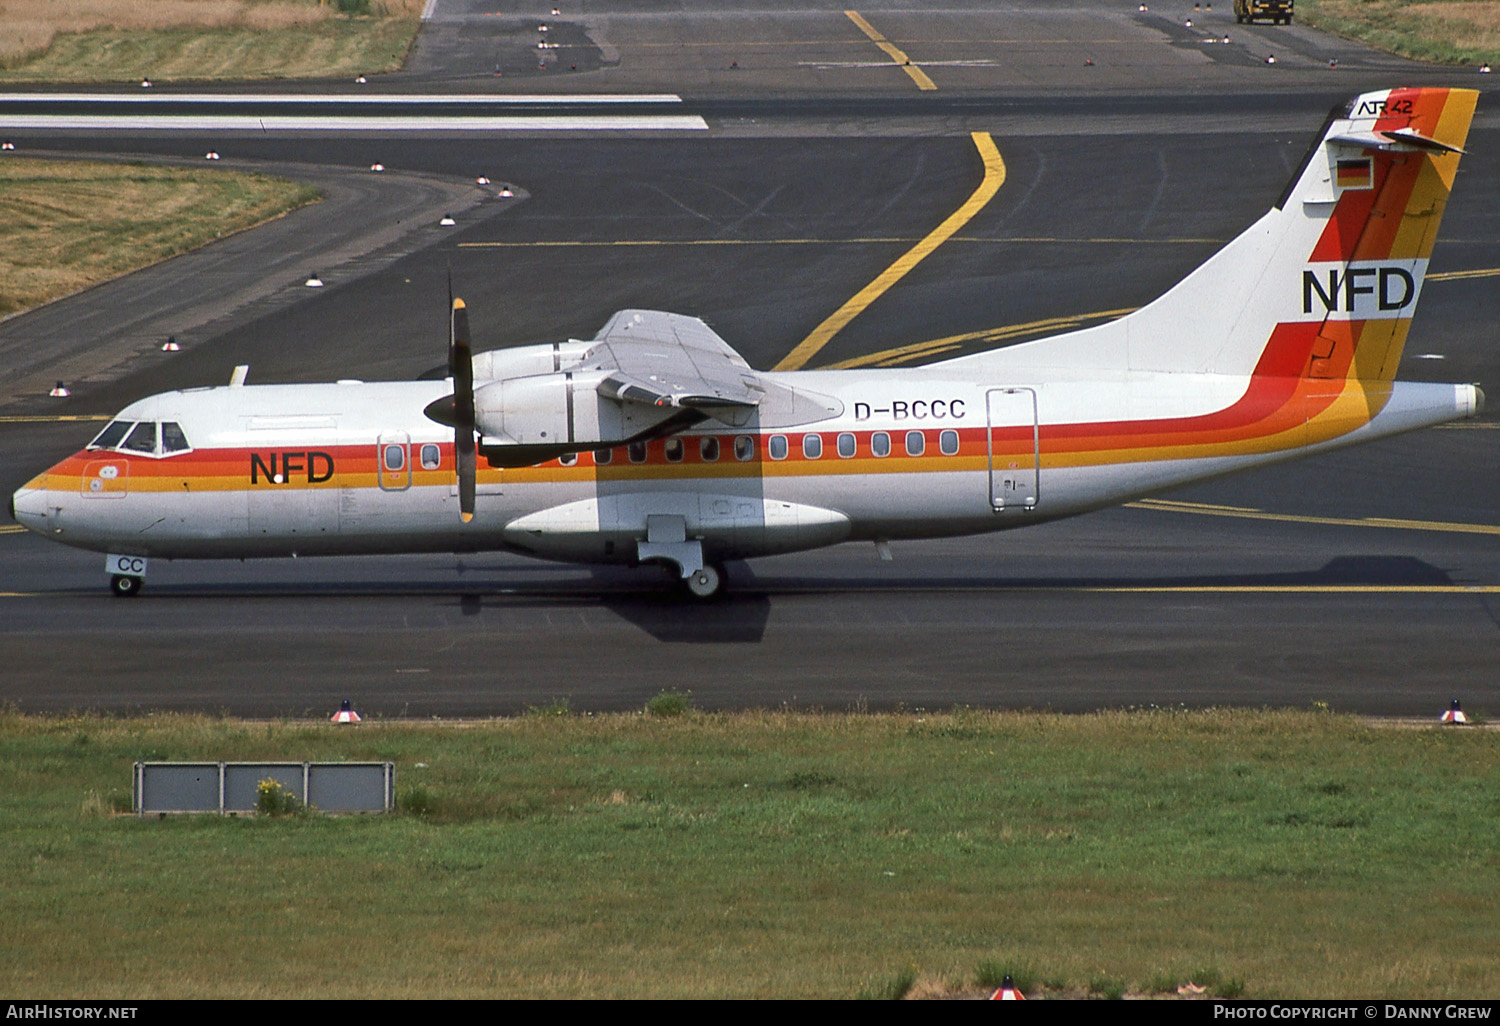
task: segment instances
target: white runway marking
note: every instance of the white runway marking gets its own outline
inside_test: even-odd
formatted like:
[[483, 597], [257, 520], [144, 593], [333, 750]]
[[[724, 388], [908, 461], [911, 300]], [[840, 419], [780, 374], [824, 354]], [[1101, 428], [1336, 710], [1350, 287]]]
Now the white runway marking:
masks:
[[362, 104], [421, 105], [426, 104], [565, 105], [618, 104], [658, 104], [681, 103], [681, 97], [674, 94], [595, 94], [561, 95], [523, 94], [514, 95], [476, 94], [406, 94], [398, 95], [342, 94], [174, 93], [133, 94], [117, 93], [16, 93], [0, 93], [0, 103], [17, 104], [98, 103], [151, 105], [174, 104], [240, 104], [257, 103], [280, 104]]
[[248, 115], [28, 115], [0, 114], [0, 128], [13, 130], [36, 129], [215, 131], [265, 132], [278, 131], [359, 132], [424, 132], [589, 131], [705, 131], [709, 127], [702, 117], [681, 115], [669, 116], [554, 115], [518, 116], [355, 117]]

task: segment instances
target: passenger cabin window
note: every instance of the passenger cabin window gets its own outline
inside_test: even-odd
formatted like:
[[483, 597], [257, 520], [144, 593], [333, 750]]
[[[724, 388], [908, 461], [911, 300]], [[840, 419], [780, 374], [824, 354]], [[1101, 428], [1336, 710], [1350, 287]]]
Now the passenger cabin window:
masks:
[[179, 424], [175, 422], [163, 422], [161, 428], [162, 454], [168, 454], [190, 450], [191, 446]]
[[769, 454], [773, 460], [783, 460], [787, 458], [789, 450], [788, 439], [783, 435], [774, 435], [770, 437], [768, 445]]
[[681, 462], [685, 454], [685, 447], [682, 439], [678, 437], [668, 438], [665, 444], [664, 448], [666, 459], [670, 462]]
[[720, 444], [718, 438], [713, 436], [709, 436], [700, 439], [700, 457], [705, 462], [714, 462], [719, 459], [720, 451]]
[[754, 437], [747, 435], [740, 435], [735, 438], [734, 449], [736, 458], [740, 461], [748, 461], [754, 458], [756, 449]]
[[822, 440], [820, 435], [816, 434], [808, 434], [803, 436], [803, 454], [806, 459], [817, 459], [821, 457], [822, 451]]
[[384, 446], [383, 453], [383, 462], [386, 471], [397, 472], [405, 469], [405, 451], [403, 446], [398, 444], [392, 444]]
[[645, 462], [647, 454], [647, 443], [643, 442], [633, 442], [628, 445], [627, 449], [630, 462], [638, 464]]
[[940, 449], [943, 455], [955, 455], [959, 450], [959, 436], [957, 431], [949, 429], [941, 432], [939, 437]]
[[439, 469], [441, 461], [441, 455], [439, 446], [431, 443], [421, 445], [420, 454], [421, 468], [429, 471]]
[[856, 454], [857, 448], [857, 444], [855, 435], [851, 433], [840, 433], [837, 439], [837, 449], [838, 455], [842, 458], [853, 458]]
[[911, 431], [906, 433], [905, 440], [905, 448], [907, 455], [915, 457], [924, 455], [925, 449], [925, 434], [920, 431]]
[[559, 457], [559, 462], [561, 466], [568, 467], [574, 466], [578, 461], [578, 455], [575, 453], [567, 453]]
[[885, 432], [874, 432], [871, 437], [871, 449], [874, 456], [883, 458], [889, 455], [891, 451], [890, 436]]
[[154, 454], [157, 448], [157, 423], [153, 422], [141, 422], [136, 424], [124, 442], [122, 448], [129, 451]]
[[112, 421], [96, 437], [89, 445], [87, 449], [108, 449], [115, 448], [124, 437], [132, 425], [132, 422], [124, 421]]
[[596, 466], [608, 465], [612, 459], [612, 449], [600, 449], [593, 452], [593, 458]]

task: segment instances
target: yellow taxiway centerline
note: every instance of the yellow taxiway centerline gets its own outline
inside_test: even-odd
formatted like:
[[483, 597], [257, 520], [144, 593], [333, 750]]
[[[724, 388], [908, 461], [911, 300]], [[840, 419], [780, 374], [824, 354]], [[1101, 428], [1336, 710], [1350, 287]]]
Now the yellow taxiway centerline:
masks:
[[1492, 585], [1165, 585], [1161, 586], [1132, 586], [1082, 587], [1066, 589], [1037, 589], [1042, 590], [1072, 590], [1102, 593], [1174, 593], [1197, 594], [1483, 594], [1500, 594], [1500, 586]]
[[908, 74], [920, 90], [927, 91], [936, 90], [936, 84], [918, 67], [913, 65], [905, 53], [889, 41], [855, 10], [845, 10], [845, 15], [874, 43]]
[[[457, 243], [459, 248], [635, 248], [727, 247], [732, 246], [793, 246], [806, 245], [829, 246], [881, 244], [912, 244], [922, 240], [906, 237], [855, 237], [833, 238], [784, 237], [768, 238], [579, 240], [481, 241]], [[954, 235], [947, 241], [951, 244], [962, 243], [996, 245], [1019, 244], [1118, 244], [1141, 245], [1186, 245], [1219, 244], [1225, 240], [1210, 238], [1183, 238], [1143, 239], [1119, 237], [987, 237]]]
[[992, 342], [1046, 331], [1076, 328], [1086, 321], [1116, 318], [1132, 312], [1138, 308], [1122, 308], [1084, 314], [1051, 318], [954, 335], [881, 351], [827, 365], [824, 369], [848, 369], [869, 366], [885, 366], [959, 347], [968, 342], [981, 341]]
[[1488, 268], [1460, 271], [1430, 273], [1425, 276], [1426, 281], [1440, 281], [1462, 280], [1500, 276], [1500, 268]]
[[0, 417], [0, 423], [43, 423], [66, 422], [95, 422], [108, 421], [112, 419], [112, 415], [5, 415]]
[[1271, 513], [1259, 509], [1153, 499], [1146, 499], [1126, 504], [1126, 508], [1143, 509], [1167, 512], [1308, 524], [1414, 530], [1434, 532], [1476, 534], [1500, 536], [1500, 525], [1460, 523], [1372, 517], [1364, 518], [1347, 518]]
[[980, 184], [966, 202], [920, 242], [904, 254], [821, 324], [772, 369], [778, 371], [802, 369], [845, 326], [973, 218], [996, 194], [1006, 178], [1005, 165], [989, 133], [974, 132], [972, 138], [984, 164], [984, 175]]

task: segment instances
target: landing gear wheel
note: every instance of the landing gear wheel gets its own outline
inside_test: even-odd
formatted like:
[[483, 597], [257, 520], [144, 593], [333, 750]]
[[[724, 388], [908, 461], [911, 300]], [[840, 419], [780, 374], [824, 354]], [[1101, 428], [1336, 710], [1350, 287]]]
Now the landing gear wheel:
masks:
[[690, 595], [699, 601], [712, 601], [722, 596], [727, 579], [723, 564], [711, 564], [701, 568], [685, 579], [684, 583]]
[[122, 598], [129, 598], [138, 595], [143, 585], [143, 578], [125, 575], [113, 575], [110, 586], [114, 596]]

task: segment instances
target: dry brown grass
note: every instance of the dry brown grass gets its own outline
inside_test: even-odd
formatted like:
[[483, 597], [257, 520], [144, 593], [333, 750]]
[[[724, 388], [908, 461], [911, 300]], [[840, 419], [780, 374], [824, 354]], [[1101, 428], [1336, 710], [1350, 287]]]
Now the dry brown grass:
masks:
[[[177, 29], [242, 29], [271, 31], [309, 26], [337, 17], [337, 7], [327, 0], [0, 0], [0, 59], [14, 59], [46, 50], [58, 34], [109, 30], [131, 32]], [[373, 11], [393, 18], [413, 18], [419, 16], [425, 0], [373, 0]]]
[[90, 162], [31, 160], [8, 155], [0, 164], [0, 215], [7, 227], [5, 248], [0, 253], [0, 316], [24, 310], [202, 245], [224, 235], [255, 225], [317, 198], [314, 190], [294, 183], [221, 169], [187, 169]]
[[1306, 0], [1298, 6], [1298, 16], [1309, 25], [1328, 30], [1407, 56], [1447, 63], [1475, 63], [1500, 56], [1500, 0], [1441, 0], [1429, 3], [1418, 0]]
[[1500, 49], [1500, 2], [1470, 0], [1466, 2], [1443, 2], [1413, 6], [1408, 13], [1449, 38], [1453, 45], [1461, 49], [1486, 50]]

